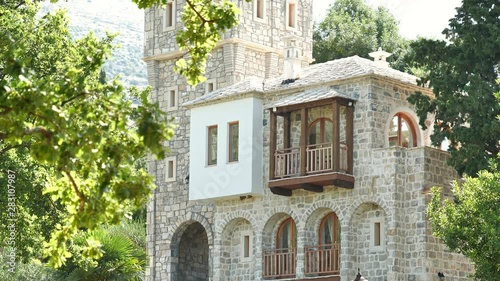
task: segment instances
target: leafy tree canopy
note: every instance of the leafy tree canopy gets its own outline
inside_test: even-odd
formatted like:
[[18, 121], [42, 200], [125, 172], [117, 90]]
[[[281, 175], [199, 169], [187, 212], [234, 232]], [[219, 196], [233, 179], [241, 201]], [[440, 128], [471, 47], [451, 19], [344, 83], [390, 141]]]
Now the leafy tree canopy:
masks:
[[390, 59], [392, 67], [402, 70], [405, 68], [402, 59], [407, 50], [408, 45], [408, 41], [399, 35], [399, 30], [398, 23], [394, 17], [386, 8], [382, 7], [374, 9], [369, 6], [362, 0], [337, 0], [330, 8], [327, 15], [323, 21], [315, 26], [313, 37], [313, 56], [317, 63], [325, 62], [330, 60], [357, 55], [365, 58], [369, 58], [369, 53], [375, 51], [380, 47], [386, 51], [394, 53]]
[[[134, 89], [125, 90], [117, 80], [104, 83], [103, 75], [99, 77], [99, 70], [110, 53], [113, 36], [109, 35], [100, 39], [91, 34], [80, 40], [74, 40], [68, 32], [68, 21], [62, 12], [45, 15], [38, 19], [34, 18], [38, 8], [34, 3], [40, 1], [2, 0], [0, 7], [0, 155], [9, 159], [3, 170], [2, 179], [8, 183], [15, 183], [6, 172], [10, 169], [23, 172], [25, 167], [16, 165], [14, 158], [23, 157], [45, 168], [47, 181], [43, 189], [45, 195], [39, 198], [63, 207], [61, 223], [56, 224], [49, 243], [44, 244], [46, 253], [50, 258], [49, 264], [59, 268], [72, 253], [67, 249], [67, 240], [79, 230], [90, 231], [105, 223], [116, 223], [133, 208], [143, 206], [153, 188], [152, 179], [143, 169], [134, 169], [134, 163], [148, 154], [161, 158], [166, 154], [163, 144], [174, 132], [157, 104], [153, 104], [148, 101], [149, 90], [141, 91]], [[207, 0], [188, 0], [181, 17], [185, 27], [177, 33], [177, 38], [180, 48], [186, 52], [185, 58], [177, 61], [177, 69], [192, 85], [203, 81], [206, 58], [219, 39], [221, 33], [237, 24], [238, 8], [230, 0], [217, 3]], [[86, 257], [95, 258], [103, 255], [98, 243], [90, 243], [81, 253]], [[141, 8], [167, 4], [165, 0], [132, 0]], [[25, 184], [31, 177], [16, 176], [18, 186], [38, 191], [42, 182], [29, 186]], [[17, 214], [25, 216], [24, 226], [33, 228], [32, 208], [23, 213], [20, 207]], [[127, 96], [133, 96], [141, 102], [139, 106], [133, 107]], [[29, 155], [19, 154], [18, 150], [28, 148]], [[30, 249], [25, 249], [23, 256], [30, 256]]]
[[[142, 91], [135, 89], [125, 90], [118, 81], [114, 80], [105, 84], [99, 82], [99, 69], [110, 53], [112, 36], [100, 39], [91, 34], [80, 40], [73, 40], [68, 31], [68, 21], [62, 12], [45, 15], [38, 19], [34, 16], [39, 8], [27, 0], [22, 6], [1, 3], [0, 8], [0, 153], [4, 154], [14, 149], [28, 146], [30, 156], [34, 161], [48, 168], [46, 182], [43, 192], [50, 195], [52, 201], [65, 207], [60, 223], [56, 225], [49, 242], [45, 244], [46, 254], [50, 257], [49, 264], [58, 267], [70, 256], [66, 241], [80, 229], [89, 231], [97, 228], [102, 224], [115, 224], [134, 207], [142, 207], [153, 189], [153, 179], [144, 169], [136, 170], [135, 161], [149, 154], [161, 158], [165, 156], [166, 149], [163, 145], [174, 133], [159, 105], [148, 102], [149, 89]], [[88, 246], [83, 253], [90, 257], [98, 257], [102, 255], [98, 242]], [[2, 174], [13, 187], [22, 186], [22, 176], [10, 177], [4, 169]], [[141, 101], [136, 108], [125, 98], [129, 94]], [[15, 171], [15, 166], [5, 167]]]
[[448, 163], [461, 174], [465, 173], [474, 177], [479, 170], [490, 168], [488, 164], [490, 159], [494, 158], [500, 151], [500, 120], [496, 118], [500, 111], [500, 104], [495, 100], [494, 93], [500, 92], [500, 85], [497, 81], [499, 76], [500, 56], [500, 7], [496, 0], [464, 0], [461, 7], [457, 8], [457, 14], [449, 21], [449, 27], [443, 31], [448, 41], [421, 39], [411, 44], [413, 50], [412, 55], [408, 57], [408, 62], [413, 66], [425, 69], [421, 80], [421, 84], [426, 84], [433, 88], [435, 99], [418, 93], [408, 99], [416, 106], [421, 126], [425, 127], [425, 120], [429, 112], [435, 115], [434, 131], [431, 138], [434, 145], [438, 145], [447, 138], [450, 142], [451, 156]]
[[481, 171], [477, 178], [467, 177], [462, 185], [454, 184], [454, 201], [445, 200], [442, 204], [439, 188], [433, 188], [433, 196], [428, 208], [428, 214], [431, 221], [434, 235], [442, 239], [451, 250], [465, 255], [474, 263], [476, 271], [474, 277], [479, 280], [497, 280], [500, 275], [500, 261], [499, 257], [500, 251], [500, 209], [497, 204], [500, 200], [500, 173], [494, 164], [491, 170], [496, 170], [496, 172]]

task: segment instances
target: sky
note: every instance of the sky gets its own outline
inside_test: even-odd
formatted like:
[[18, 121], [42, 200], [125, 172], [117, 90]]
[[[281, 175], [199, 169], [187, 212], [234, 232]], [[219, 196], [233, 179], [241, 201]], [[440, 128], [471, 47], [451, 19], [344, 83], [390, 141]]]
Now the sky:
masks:
[[[364, 0], [373, 7], [386, 6], [400, 23], [400, 33], [405, 37], [409, 39], [414, 39], [418, 36], [423, 36], [433, 38], [443, 38], [442, 30], [448, 26], [448, 20], [455, 15], [455, 8], [461, 5], [461, 0]], [[335, 0], [313, 0], [313, 12], [315, 21], [324, 18], [329, 6]]]

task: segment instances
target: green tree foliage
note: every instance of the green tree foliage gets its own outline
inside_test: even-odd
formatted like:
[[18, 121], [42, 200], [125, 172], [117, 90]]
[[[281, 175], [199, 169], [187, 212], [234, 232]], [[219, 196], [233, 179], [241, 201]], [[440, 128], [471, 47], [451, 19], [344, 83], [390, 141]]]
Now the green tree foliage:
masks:
[[379, 7], [376, 9], [371, 8], [362, 0], [337, 0], [330, 8], [327, 15], [324, 20], [315, 27], [313, 38], [313, 56], [317, 63], [325, 62], [331, 60], [356, 55], [369, 59], [369, 53], [375, 51], [380, 47], [386, 51], [393, 53], [390, 60], [392, 67], [402, 70], [405, 68], [402, 59], [407, 50], [409, 42], [399, 35], [399, 30], [398, 23], [394, 17], [388, 10], [383, 7]]
[[[146, 262], [145, 239], [145, 227], [144, 222], [128, 222], [122, 225], [118, 225], [107, 227], [103, 229], [89, 233], [79, 233], [72, 241], [70, 247], [70, 251], [73, 255], [64, 266], [57, 271], [57, 278], [54, 280], [76, 281], [115, 280], [119, 281], [124, 280], [144, 280], [145, 266]], [[97, 261], [86, 258], [80, 254], [90, 247], [90, 243], [99, 243], [105, 254]]]
[[[144, 206], [154, 186], [152, 177], [144, 169], [136, 170], [135, 161], [149, 154], [161, 158], [165, 156], [166, 149], [163, 145], [174, 133], [159, 105], [148, 102], [149, 90], [141, 91], [135, 89], [125, 90], [116, 80], [103, 84], [98, 82], [99, 71], [111, 48], [111, 36], [100, 39], [91, 34], [79, 40], [73, 40], [67, 30], [68, 21], [62, 12], [45, 15], [38, 19], [34, 17], [39, 7], [26, 0], [25, 5], [17, 6], [8, 4], [0, 5], [0, 150], [2, 154], [27, 145], [31, 159], [48, 168], [47, 180], [43, 192], [49, 195], [52, 201], [65, 207], [60, 223], [56, 225], [49, 242], [45, 245], [50, 264], [57, 267], [73, 254], [67, 250], [67, 240], [79, 230], [91, 231], [103, 224], [116, 224], [132, 209]], [[98, 241], [88, 245], [83, 254], [94, 259], [103, 255]], [[140, 102], [139, 106], [133, 107], [131, 101], [126, 99], [127, 94], [136, 97]]]
[[[10, 229], [6, 227], [0, 228], [0, 236], [2, 240], [0, 244], [9, 247], [15, 247], [15, 251], [17, 261], [27, 262], [31, 259], [39, 259], [43, 257], [43, 241], [48, 240], [57, 223], [60, 222], [62, 206], [52, 201], [49, 195], [42, 193], [49, 172], [47, 168], [34, 161], [30, 155], [27, 147], [21, 147], [17, 149], [13, 149], [0, 154], [0, 188], [0, 222], [1, 226], [8, 226], [15, 222], [16, 227], [15, 231], [15, 235], [11, 237]], [[9, 203], [16, 203], [14, 212], [11, 211]], [[9, 187], [9, 173], [8, 169], [12, 171], [11, 175], [12, 181]], [[16, 202], [9, 200], [9, 198], [15, 198]], [[10, 216], [13, 212], [16, 216]], [[8, 253], [10, 249], [6, 249]]]
[[465, 173], [474, 177], [479, 170], [490, 168], [488, 164], [490, 159], [494, 158], [500, 151], [500, 121], [496, 118], [500, 111], [500, 104], [495, 100], [494, 93], [500, 91], [500, 84], [496, 81], [499, 77], [500, 53], [500, 7], [496, 0], [463, 0], [462, 6], [458, 8], [455, 17], [450, 20], [449, 28], [445, 29], [444, 33], [448, 41], [420, 39], [411, 45], [413, 51], [408, 60], [412, 66], [426, 69], [420, 83], [431, 86], [436, 98], [431, 98], [420, 93], [413, 95], [409, 99], [417, 108], [421, 126], [425, 127], [424, 123], [428, 113], [435, 114], [434, 132], [431, 138], [434, 145], [439, 145], [444, 139], [448, 139], [451, 143], [450, 147], [451, 155], [448, 162], [461, 174]]
[[477, 178], [467, 177], [462, 185], [454, 184], [454, 201], [445, 200], [442, 204], [439, 188], [433, 188], [433, 196], [428, 208], [428, 214], [431, 221], [434, 235], [442, 239], [451, 250], [465, 255], [474, 263], [476, 272], [474, 277], [478, 280], [497, 280], [500, 275], [500, 210], [499, 206], [500, 198], [500, 173], [497, 166], [493, 166], [491, 170], [498, 170], [495, 172], [481, 171]]

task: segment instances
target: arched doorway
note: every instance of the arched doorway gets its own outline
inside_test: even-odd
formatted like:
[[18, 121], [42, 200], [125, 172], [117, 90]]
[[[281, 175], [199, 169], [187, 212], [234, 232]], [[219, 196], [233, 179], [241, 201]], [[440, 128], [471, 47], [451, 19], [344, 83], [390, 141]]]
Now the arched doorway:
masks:
[[207, 233], [204, 227], [199, 222], [193, 222], [186, 227], [182, 234], [179, 233], [180, 237], [177, 250], [178, 254], [178, 258], [174, 265], [175, 269], [172, 280], [175, 281], [209, 281], [209, 249]]

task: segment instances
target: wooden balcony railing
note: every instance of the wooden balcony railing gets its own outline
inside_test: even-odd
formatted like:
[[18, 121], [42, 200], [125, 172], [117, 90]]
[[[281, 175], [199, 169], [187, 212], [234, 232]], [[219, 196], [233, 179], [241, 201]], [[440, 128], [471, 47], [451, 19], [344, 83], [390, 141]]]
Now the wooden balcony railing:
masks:
[[[306, 146], [306, 173], [308, 174], [321, 173], [333, 171], [333, 148], [332, 143], [322, 143], [320, 144], [314, 144]], [[294, 147], [275, 151], [275, 178], [281, 178], [299, 176], [300, 174], [301, 161], [300, 156], [300, 147]], [[340, 162], [340, 170], [345, 172], [348, 170], [347, 151], [347, 145], [341, 142], [339, 154]]]
[[286, 177], [295, 176], [300, 174], [300, 148], [289, 148], [276, 151], [275, 156], [276, 165], [275, 166], [275, 178], [281, 178]]
[[340, 261], [339, 257], [340, 253], [340, 247], [338, 243], [329, 245], [307, 246], [305, 248], [305, 255], [304, 259], [305, 264], [304, 269], [306, 275], [316, 275], [339, 274], [340, 266]]
[[332, 171], [333, 165], [332, 159], [332, 155], [333, 150], [332, 143], [323, 143], [319, 144], [308, 145], [306, 149], [307, 161], [306, 168], [308, 173], [315, 173], [328, 171]]
[[296, 249], [278, 249], [272, 250], [264, 251], [263, 256], [263, 278], [276, 278], [295, 277], [296, 271]]

